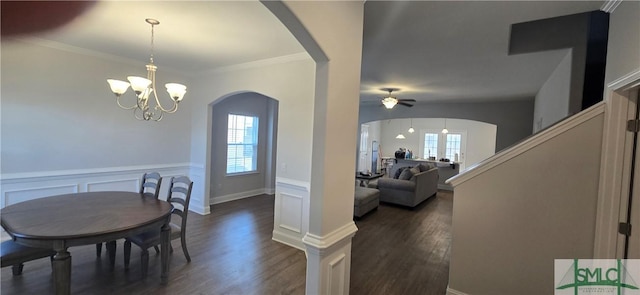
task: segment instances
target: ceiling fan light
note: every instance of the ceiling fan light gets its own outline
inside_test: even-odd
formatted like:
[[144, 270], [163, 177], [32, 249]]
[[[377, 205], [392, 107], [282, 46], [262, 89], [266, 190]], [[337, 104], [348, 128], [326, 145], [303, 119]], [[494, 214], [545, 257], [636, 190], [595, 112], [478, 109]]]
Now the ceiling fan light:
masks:
[[392, 109], [397, 103], [397, 99], [393, 97], [386, 97], [382, 99], [382, 104], [388, 109]]

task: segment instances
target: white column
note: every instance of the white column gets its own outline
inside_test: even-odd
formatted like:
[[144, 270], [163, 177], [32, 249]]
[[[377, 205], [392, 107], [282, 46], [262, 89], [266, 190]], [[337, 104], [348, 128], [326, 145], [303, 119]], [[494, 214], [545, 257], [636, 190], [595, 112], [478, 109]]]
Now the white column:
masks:
[[306, 294], [348, 294], [351, 256], [351, 240], [357, 229], [353, 221], [354, 185], [360, 85], [360, 75], [364, 2], [354, 2], [286, 1], [282, 2], [264, 1], [263, 4], [274, 13], [301, 43], [316, 63], [316, 70], [313, 121], [313, 140], [310, 189], [309, 228], [303, 239], [307, 256], [307, 275]]

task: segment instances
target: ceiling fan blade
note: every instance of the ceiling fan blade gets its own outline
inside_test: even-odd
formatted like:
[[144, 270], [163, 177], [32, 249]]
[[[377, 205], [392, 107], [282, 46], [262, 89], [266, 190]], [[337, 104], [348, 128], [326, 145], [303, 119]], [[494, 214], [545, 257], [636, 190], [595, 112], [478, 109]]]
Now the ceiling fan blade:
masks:
[[407, 102], [416, 102], [416, 100], [414, 99], [398, 99], [399, 103], [400, 101]]
[[396, 104], [405, 106], [410, 107], [411, 107], [414, 105], [406, 102], [400, 101]]

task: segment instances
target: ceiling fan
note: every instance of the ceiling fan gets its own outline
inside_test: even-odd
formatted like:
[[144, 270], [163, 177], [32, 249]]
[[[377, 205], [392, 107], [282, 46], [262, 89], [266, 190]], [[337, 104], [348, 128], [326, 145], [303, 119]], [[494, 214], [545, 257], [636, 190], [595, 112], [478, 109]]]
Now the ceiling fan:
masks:
[[400, 89], [394, 88], [383, 88], [380, 90], [388, 91], [388, 96], [384, 97], [381, 101], [384, 106], [388, 109], [392, 109], [396, 104], [402, 105], [407, 107], [411, 107], [414, 105], [413, 104], [409, 102], [416, 102], [416, 100], [414, 99], [398, 99], [394, 97], [391, 95], [393, 91], [397, 91]]

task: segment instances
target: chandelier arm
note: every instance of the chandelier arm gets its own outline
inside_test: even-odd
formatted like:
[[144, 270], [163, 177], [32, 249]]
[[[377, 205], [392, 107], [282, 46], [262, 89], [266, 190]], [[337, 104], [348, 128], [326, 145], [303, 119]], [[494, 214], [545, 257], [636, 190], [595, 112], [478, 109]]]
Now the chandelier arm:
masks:
[[162, 112], [169, 113], [174, 113], [177, 111], [177, 107], [178, 103], [175, 100], [171, 99], [173, 100], [173, 104], [171, 108], [167, 109], [162, 106], [157, 95], [155, 79], [155, 71], [149, 71], [149, 73], [148, 73], [151, 78], [148, 79], [152, 81], [153, 93], [156, 104], [155, 110], [156, 108]]
[[137, 120], [144, 121], [144, 119], [142, 115], [138, 116], [140, 115], [138, 113], [142, 111], [140, 108], [136, 108], [132, 111], [134, 112], [134, 116]]
[[137, 104], [129, 107], [125, 106], [123, 106], [120, 102], [121, 95], [116, 95], [116, 101], [118, 106], [123, 109], [128, 110], [133, 109], [137, 107], [139, 106]]

